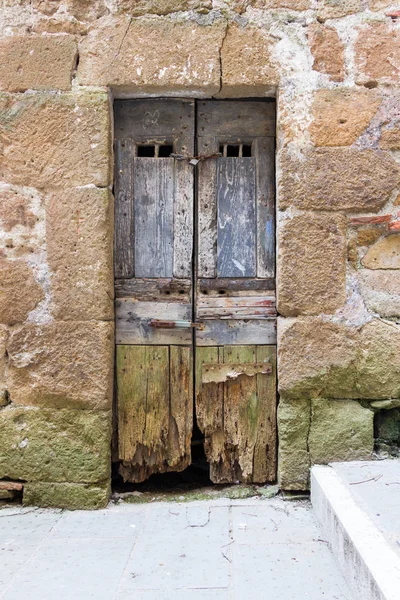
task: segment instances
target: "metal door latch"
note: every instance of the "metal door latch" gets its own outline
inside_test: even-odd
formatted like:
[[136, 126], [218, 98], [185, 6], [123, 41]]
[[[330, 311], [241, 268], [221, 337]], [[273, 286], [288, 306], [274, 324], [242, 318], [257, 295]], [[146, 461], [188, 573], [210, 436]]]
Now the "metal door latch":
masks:
[[195, 323], [190, 321], [182, 320], [170, 320], [172, 321], [152, 319], [149, 324], [151, 327], [158, 328], [164, 328], [168, 329], [179, 328], [196, 328], [201, 330], [205, 328], [203, 323]]

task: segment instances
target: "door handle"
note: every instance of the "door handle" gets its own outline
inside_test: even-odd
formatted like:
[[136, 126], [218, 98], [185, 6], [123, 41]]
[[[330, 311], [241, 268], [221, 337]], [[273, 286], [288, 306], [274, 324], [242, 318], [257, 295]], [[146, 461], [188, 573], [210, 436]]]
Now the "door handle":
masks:
[[201, 323], [197, 323], [185, 320], [170, 320], [172, 321], [154, 319], [149, 322], [150, 327], [159, 328], [164, 328], [168, 329], [179, 328], [186, 328], [190, 329], [191, 328], [204, 329], [204, 325]]

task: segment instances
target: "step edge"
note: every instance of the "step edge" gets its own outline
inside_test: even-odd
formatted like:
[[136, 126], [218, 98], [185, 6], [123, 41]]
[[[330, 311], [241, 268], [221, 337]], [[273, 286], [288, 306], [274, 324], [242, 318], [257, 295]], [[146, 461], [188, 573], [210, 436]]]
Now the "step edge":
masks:
[[[341, 478], [331, 466], [314, 466], [311, 471], [311, 500], [314, 512], [328, 538], [332, 551], [336, 557], [349, 584], [356, 596], [367, 600], [398, 600], [400, 585], [400, 558], [392, 548], [370, 518], [357, 504], [354, 498]], [[356, 554], [363, 568], [365, 578], [360, 577], [360, 572], [349, 574], [349, 554], [351, 550]], [[327, 528], [327, 521], [330, 517], [331, 526]], [[360, 586], [365, 588], [361, 597]], [[340, 544], [340, 535], [344, 543]], [[333, 539], [336, 532], [337, 540]]]

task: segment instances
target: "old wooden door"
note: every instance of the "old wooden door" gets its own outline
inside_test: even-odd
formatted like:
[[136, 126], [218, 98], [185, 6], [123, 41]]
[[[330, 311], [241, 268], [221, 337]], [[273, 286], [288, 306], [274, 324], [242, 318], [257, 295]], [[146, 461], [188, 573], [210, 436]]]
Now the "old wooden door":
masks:
[[193, 101], [169, 99], [118, 101], [115, 107], [115, 219], [117, 446], [115, 459], [120, 462], [119, 470], [126, 481], [142, 481], [153, 473], [182, 470], [190, 464], [193, 415], [205, 437], [205, 449], [213, 482], [262, 482], [275, 480], [276, 471], [275, 315], [274, 166], [274, 104], [261, 101], [201, 101], [195, 106]]

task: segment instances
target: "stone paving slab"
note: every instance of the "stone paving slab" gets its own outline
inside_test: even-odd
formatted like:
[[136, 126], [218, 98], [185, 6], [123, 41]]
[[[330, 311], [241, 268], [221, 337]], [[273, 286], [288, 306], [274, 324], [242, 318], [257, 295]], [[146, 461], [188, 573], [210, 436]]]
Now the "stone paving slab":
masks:
[[358, 503], [385, 537], [393, 549], [400, 555], [400, 458], [375, 461], [355, 461], [348, 463], [331, 463], [332, 467], [346, 484], [351, 493]]
[[220, 500], [187, 503], [119, 504], [97, 512], [78, 511], [74, 512], [9, 507], [0, 511], [0, 598], [10, 600], [25, 598], [32, 600], [84, 600], [94, 598], [101, 600], [239, 600], [250, 597], [254, 600], [292, 600], [301, 598], [312, 600], [353, 600], [351, 595], [314, 519], [309, 502], [292, 502], [276, 499]]

